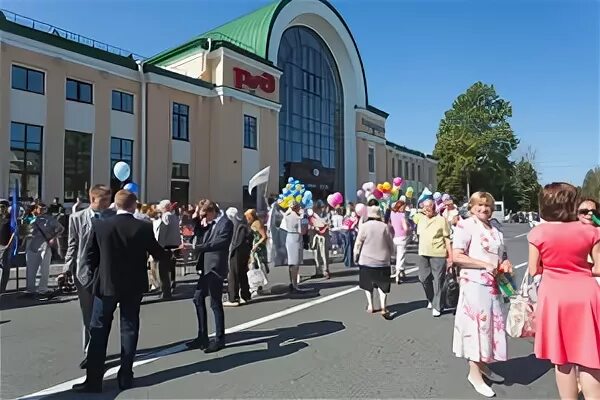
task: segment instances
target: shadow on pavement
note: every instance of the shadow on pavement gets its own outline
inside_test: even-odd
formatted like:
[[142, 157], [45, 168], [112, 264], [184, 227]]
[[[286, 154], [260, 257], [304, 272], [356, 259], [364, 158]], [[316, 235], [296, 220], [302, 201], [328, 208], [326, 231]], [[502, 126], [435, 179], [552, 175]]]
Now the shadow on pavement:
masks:
[[[320, 321], [301, 324], [297, 326], [260, 331], [244, 331], [233, 334], [227, 336], [228, 346], [221, 354], [229, 349], [260, 344], [267, 345], [264, 348], [242, 352], [236, 352], [216, 358], [211, 358], [198, 362], [154, 373], [135, 379], [134, 388], [153, 386], [201, 372], [218, 373], [254, 363], [288, 356], [310, 346], [304, 341], [332, 334], [345, 330], [345, 325], [338, 321]], [[86, 399], [115, 399], [120, 393], [117, 389], [116, 379], [113, 378], [104, 382], [104, 393], [97, 395], [85, 395]], [[78, 399], [85, 397], [71, 391], [65, 391], [44, 397], [45, 400], [72, 400]]]
[[553, 368], [553, 366], [549, 361], [537, 359], [533, 353], [528, 356], [515, 358], [502, 362], [497, 362], [490, 365], [490, 369], [505, 378], [505, 385], [510, 386], [515, 384], [520, 385], [529, 385], [531, 384], [540, 378]]
[[427, 306], [427, 300], [420, 300], [418, 301], [413, 301], [406, 303], [400, 303], [389, 306], [388, 305], [388, 309], [394, 319], [411, 312], [420, 309], [425, 309]]
[[46, 300], [40, 300], [36, 298], [28, 297], [23, 296], [23, 292], [9, 292], [1, 295], [0, 300], [0, 311], [6, 311], [15, 309], [19, 309], [54, 304], [66, 303], [77, 300], [77, 296], [72, 294], [66, 295], [59, 295], [56, 297]]

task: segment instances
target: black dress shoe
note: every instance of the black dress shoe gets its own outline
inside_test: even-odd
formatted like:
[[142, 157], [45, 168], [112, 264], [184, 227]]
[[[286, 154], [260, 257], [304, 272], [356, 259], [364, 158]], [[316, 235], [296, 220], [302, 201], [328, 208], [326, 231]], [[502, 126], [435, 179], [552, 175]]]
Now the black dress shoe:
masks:
[[133, 376], [132, 374], [126, 377], [122, 376], [119, 373], [117, 376], [118, 386], [120, 390], [125, 390], [129, 389], [133, 387]]
[[206, 350], [209, 346], [208, 342], [207, 341], [203, 341], [197, 338], [195, 339], [190, 341], [185, 344], [188, 349], [195, 349]]
[[87, 356], [80, 362], [79, 367], [81, 369], [86, 369], [87, 367]]
[[225, 348], [225, 343], [221, 342], [214, 341], [210, 343], [210, 345], [204, 351], [205, 354], [208, 354], [217, 352]]
[[76, 392], [83, 393], [101, 393], [102, 391], [102, 383], [96, 384], [89, 383], [87, 380], [82, 383], [73, 385], [72, 390]]

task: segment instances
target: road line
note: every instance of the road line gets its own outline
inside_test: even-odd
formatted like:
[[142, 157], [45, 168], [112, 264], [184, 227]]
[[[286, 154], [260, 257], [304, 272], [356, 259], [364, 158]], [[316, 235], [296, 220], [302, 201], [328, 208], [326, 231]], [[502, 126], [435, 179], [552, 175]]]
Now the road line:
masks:
[[518, 238], [528, 235], [528, 231], [527, 233], [520, 234], [515, 236], [514, 238]]
[[517, 269], [522, 268], [522, 267], [527, 265], [528, 263], [529, 262], [525, 262], [521, 263], [513, 267], [513, 269]]
[[[309, 301], [269, 315], [226, 329], [224, 333], [229, 334], [239, 332], [271, 321], [338, 298], [359, 290], [358, 285], [351, 288], [326, 296]], [[74, 384], [82, 383], [85, 379], [84, 376], [51, 387], [26, 396], [19, 397], [19, 399], [36, 400], [41, 399], [49, 395], [70, 390]], [[144, 356], [133, 364], [134, 368], [138, 366], [150, 363], [162, 358], [182, 351], [186, 349], [185, 344], [179, 344]], [[118, 365], [107, 370], [103, 377], [107, 378], [117, 374], [119, 367]], [[214, 333], [209, 336], [213, 337]]]

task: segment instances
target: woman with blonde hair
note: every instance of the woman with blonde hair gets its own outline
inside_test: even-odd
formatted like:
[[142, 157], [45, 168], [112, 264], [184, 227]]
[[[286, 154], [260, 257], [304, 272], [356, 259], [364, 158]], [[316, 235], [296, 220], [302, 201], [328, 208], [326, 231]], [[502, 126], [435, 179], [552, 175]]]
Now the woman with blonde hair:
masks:
[[453, 252], [453, 260], [460, 268], [460, 291], [454, 326], [453, 351], [456, 356], [467, 359], [469, 366], [468, 380], [477, 392], [486, 397], [493, 397], [496, 393], [483, 381], [483, 376], [496, 383], [502, 383], [504, 379], [491, 371], [487, 364], [496, 361], [503, 361], [507, 359], [505, 324], [502, 309], [502, 296], [495, 278], [498, 272], [512, 272], [512, 266], [508, 260], [502, 261], [504, 250], [504, 237], [490, 222], [495, 202], [493, 197], [488, 192], [476, 192], [469, 199], [470, 217], [458, 222], [454, 233]]
[[[542, 278], [539, 288], [535, 319], [536, 324], [535, 353], [537, 358], [550, 360], [555, 366], [556, 382], [561, 399], [574, 399], [578, 398], [577, 370], [585, 399], [600, 399], [600, 286], [594, 277], [600, 277], [600, 230], [591, 224], [582, 223], [577, 220], [579, 197], [578, 189], [568, 183], [552, 183], [544, 187], [540, 195], [540, 216], [545, 222], [532, 229], [528, 235], [529, 247], [529, 273], [533, 276], [541, 274]], [[591, 253], [594, 263], [590, 263], [587, 258]]]

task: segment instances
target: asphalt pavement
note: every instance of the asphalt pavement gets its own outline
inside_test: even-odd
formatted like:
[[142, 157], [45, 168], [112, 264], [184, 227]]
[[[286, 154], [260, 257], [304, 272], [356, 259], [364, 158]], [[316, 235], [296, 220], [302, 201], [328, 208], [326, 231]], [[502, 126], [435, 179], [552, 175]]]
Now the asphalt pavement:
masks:
[[[467, 381], [466, 361], [455, 358], [451, 351], [453, 316], [451, 312], [434, 319], [427, 308], [422, 288], [416, 277], [415, 252], [413, 247], [408, 257], [408, 282], [393, 286], [388, 303], [394, 318], [391, 322], [365, 312], [365, 295], [357, 288], [358, 271], [334, 263], [332, 280], [308, 279], [314, 272], [314, 265], [302, 267], [303, 287], [312, 289], [310, 293], [294, 296], [286, 294], [287, 268], [273, 268], [269, 277], [268, 294], [240, 307], [226, 309], [227, 348], [209, 356], [198, 350], [186, 351], [183, 342], [196, 336], [197, 324], [191, 297], [195, 281], [194, 274], [182, 277], [172, 301], [162, 302], [151, 296], [147, 297], [141, 311], [141, 331], [135, 370], [136, 387], [123, 392], [118, 391], [114, 375], [118, 368], [119, 341], [117, 315], [113, 324], [108, 352], [109, 356], [103, 394], [82, 396], [71, 392], [70, 387], [85, 375], [77, 366], [82, 357], [81, 320], [78, 302], [71, 297], [43, 303], [20, 300], [11, 295], [2, 298], [0, 306], [0, 398], [82, 399], [291, 398], [480, 398]], [[492, 386], [499, 398], [557, 398], [552, 366], [534, 358], [532, 340], [508, 339], [509, 361], [492, 365], [492, 369], [506, 377], [506, 384]], [[518, 283], [526, 270], [528, 225], [506, 224], [504, 230], [509, 256], [516, 268]]]

